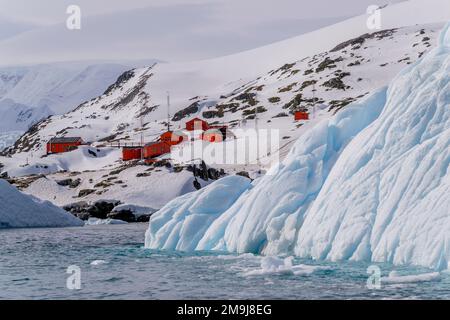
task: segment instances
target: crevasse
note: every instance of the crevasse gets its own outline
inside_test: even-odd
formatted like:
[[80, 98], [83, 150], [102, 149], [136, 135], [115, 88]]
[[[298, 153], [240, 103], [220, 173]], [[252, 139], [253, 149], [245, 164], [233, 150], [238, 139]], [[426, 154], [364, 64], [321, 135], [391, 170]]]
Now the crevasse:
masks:
[[332, 118], [321, 122], [298, 140], [285, 160], [257, 182], [251, 184], [240, 178], [231, 177], [220, 180], [200, 192], [189, 194], [174, 200], [156, 214], [150, 223], [146, 238], [147, 248], [178, 250], [224, 250], [232, 252], [251, 252], [272, 255], [295, 254], [299, 256], [338, 261], [348, 259], [422, 265], [437, 269], [447, 269], [450, 258], [450, 86], [450, 29], [449, 24], [441, 34], [439, 47], [428, 55], [399, 74], [392, 82], [388, 90], [382, 89], [363, 101], [345, 109]]

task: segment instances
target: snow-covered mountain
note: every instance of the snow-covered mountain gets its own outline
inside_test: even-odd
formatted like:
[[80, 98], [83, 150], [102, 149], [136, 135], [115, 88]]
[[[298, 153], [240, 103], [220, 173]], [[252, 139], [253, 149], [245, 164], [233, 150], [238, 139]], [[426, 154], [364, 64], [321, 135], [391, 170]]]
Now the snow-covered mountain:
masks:
[[34, 108], [23, 104], [17, 103], [10, 99], [0, 100], [0, 111], [1, 131], [4, 132], [21, 131], [25, 131], [33, 124], [38, 122], [43, 119], [44, 119], [53, 114], [51, 110], [45, 105], [40, 107]]
[[[70, 62], [24, 67], [8, 67], [0, 68], [0, 99], [5, 100], [9, 99], [13, 101], [30, 107], [39, 108], [44, 106], [52, 110], [53, 114], [62, 114], [72, 110], [80, 104], [103, 93], [109, 85], [115, 81], [119, 75], [127, 70], [137, 67], [135, 63]], [[138, 67], [142, 62], [137, 62]]]
[[[37, 122], [54, 114], [62, 114], [74, 109], [80, 104], [97, 96], [104, 92], [109, 85], [117, 79], [120, 74], [137, 66], [151, 63], [151, 61], [142, 61], [118, 63], [92, 62], [75, 62], [19, 67], [8, 67], [0, 68], [0, 131], [2, 136], [10, 137], [12, 132], [24, 132]], [[8, 143], [0, 137], [0, 145], [1, 149], [14, 142], [8, 139]]]
[[5, 180], [0, 180], [0, 229], [7, 228], [45, 227], [70, 227], [83, 226], [85, 223], [47, 201], [45, 202], [31, 196], [25, 195], [9, 184]]
[[[414, 264], [442, 270], [450, 267], [450, 75], [450, 22], [441, 34], [439, 47], [419, 61], [404, 69], [393, 81], [387, 91], [384, 89], [328, 119], [322, 121], [298, 140], [285, 160], [265, 176], [252, 184], [229, 177], [216, 182], [201, 192], [190, 194], [175, 200], [159, 211], [151, 221], [146, 239], [146, 246], [150, 248], [188, 250], [224, 250], [234, 252], [253, 252], [271, 255], [290, 254], [317, 259], [372, 261], [399, 264]], [[213, 210], [223, 200], [224, 206]]]
[[[230, 70], [243, 65], [238, 56], [187, 64], [161, 64], [124, 73], [104, 94], [81, 105], [74, 111], [47, 119], [21, 138], [8, 153], [13, 154], [32, 151], [38, 156], [45, 154], [44, 143], [57, 133], [72, 136], [81, 136], [87, 141], [120, 142], [136, 142], [140, 140], [140, 124], [142, 115], [145, 124], [144, 131], [146, 141], [151, 141], [166, 128], [167, 117], [166, 98], [167, 91], [171, 91], [171, 109], [173, 125], [177, 128], [182, 128], [187, 120], [195, 116], [207, 118], [211, 122], [224, 122], [235, 128], [242, 125], [241, 120], [245, 118], [248, 126], [253, 127], [253, 120], [256, 106], [261, 128], [280, 128], [282, 135], [293, 141], [301, 131], [292, 119], [292, 112], [301, 107], [312, 109], [313, 105], [323, 105], [330, 111], [326, 116], [386, 85], [401, 69], [417, 60], [434, 46], [442, 24], [383, 30], [369, 34], [361, 34], [356, 37], [332, 44], [327, 51], [319, 52], [309, 56], [297, 56], [297, 60], [287, 60], [262, 73], [254, 75], [253, 65], [241, 72], [250, 74], [243, 78], [236, 74], [228, 74]], [[249, 53], [245, 52], [242, 58], [245, 64]], [[274, 63], [268, 58], [267, 66]], [[279, 43], [273, 49], [278, 49]]]

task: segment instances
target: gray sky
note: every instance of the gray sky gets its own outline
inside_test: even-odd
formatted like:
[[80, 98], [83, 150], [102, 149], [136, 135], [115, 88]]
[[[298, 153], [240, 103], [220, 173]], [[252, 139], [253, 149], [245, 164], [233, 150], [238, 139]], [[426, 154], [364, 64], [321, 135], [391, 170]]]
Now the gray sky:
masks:
[[[137, 59], [154, 58], [169, 61], [197, 60], [230, 54], [268, 44], [302, 34], [337, 22], [352, 16], [364, 14], [368, 5], [401, 2], [397, 0], [210, 0], [16, 0], [0, 0], [0, 63], [9, 65], [71, 60], [104, 59]], [[65, 28], [66, 8], [73, 4], [79, 5], [82, 11], [82, 31], [70, 32]]]
[[233, 14], [242, 18], [243, 14], [237, 11], [252, 15], [245, 18], [275, 18], [281, 14], [289, 19], [317, 18], [356, 15], [363, 13], [369, 4], [381, 4], [401, 2], [402, 0], [316, 0], [219, 0], [131, 0], [125, 1], [119, 0], [15, 0], [0, 0], [0, 13], [5, 16], [41, 24], [50, 24], [66, 20], [65, 9], [70, 5], [75, 4], [80, 6], [85, 14], [90, 15], [104, 14], [151, 6], [162, 7], [195, 4], [216, 4], [221, 16], [230, 18]]

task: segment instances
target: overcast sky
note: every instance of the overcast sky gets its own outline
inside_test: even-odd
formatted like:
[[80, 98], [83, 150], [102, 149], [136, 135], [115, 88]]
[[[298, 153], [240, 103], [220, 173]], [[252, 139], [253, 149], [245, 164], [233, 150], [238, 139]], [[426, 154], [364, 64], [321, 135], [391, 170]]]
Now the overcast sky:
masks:
[[[368, 5], [402, 2], [398, 0], [215, 0], [31, 0], [0, 0], [0, 64], [20, 64], [72, 60], [129, 58], [133, 59], [154, 58], [169, 61], [195, 60], [230, 54], [282, 40], [332, 24], [353, 16], [364, 14]], [[68, 34], [65, 24], [67, 7], [74, 4], [79, 5], [82, 11], [82, 31]]]
[[296, 18], [300, 19], [358, 15], [363, 13], [369, 4], [381, 4], [401, 2], [401, 0], [316, 0], [260, 0], [256, 2], [252, 0], [129, 0], [125, 1], [121, 0], [6, 0], [0, 0], [0, 11], [2, 15], [36, 23], [47, 24], [64, 21], [66, 17], [65, 11], [68, 5], [78, 4], [86, 15], [97, 14], [104, 14], [152, 6], [156, 7], [195, 4], [216, 4], [221, 15], [230, 17], [234, 15], [242, 17], [242, 13], [250, 14], [250, 19], [256, 15], [258, 19], [267, 18], [279, 18], [280, 13], [288, 19]]

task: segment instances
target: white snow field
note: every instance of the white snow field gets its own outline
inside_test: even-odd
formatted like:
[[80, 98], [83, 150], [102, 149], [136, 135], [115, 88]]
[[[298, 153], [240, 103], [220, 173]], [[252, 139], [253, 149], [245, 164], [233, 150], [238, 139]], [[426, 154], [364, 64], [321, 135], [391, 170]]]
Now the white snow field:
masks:
[[47, 201], [37, 200], [39, 199], [21, 193], [14, 187], [4, 180], [0, 180], [0, 229], [5, 228], [17, 228], [40, 227], [71, 227], [82, 226], [85, 224], [82, 221]]
[[[393, 80], [387, 91], [381, 90], [359, 103], [345, 109], [332, 118], [324, 120], [300, 137], [285, 160], [265, 176], [248, 187], [237, 188], [243, 191], [240, 197], [234, 191], [214, 192], [214, 184], [201, 191], [174, 200], [152, 217], [146, 237], [147, 248], [187, 250], [225, 250], [238, 253], [249, 252], [271, 255], [293, 254], [314, 259], [343, 260], [357, 260], [420, 265], [439, 270], [449, 269], [450, 253], [450, 75], [450, 23], [441, 34], [438, 48], [404, 70]], [[192, 218], [191, 211], [210, 211], [228, 192], [233, 192], [229, 199], [237, 198], [236, 202], [220, 206], [206, 219]]]

